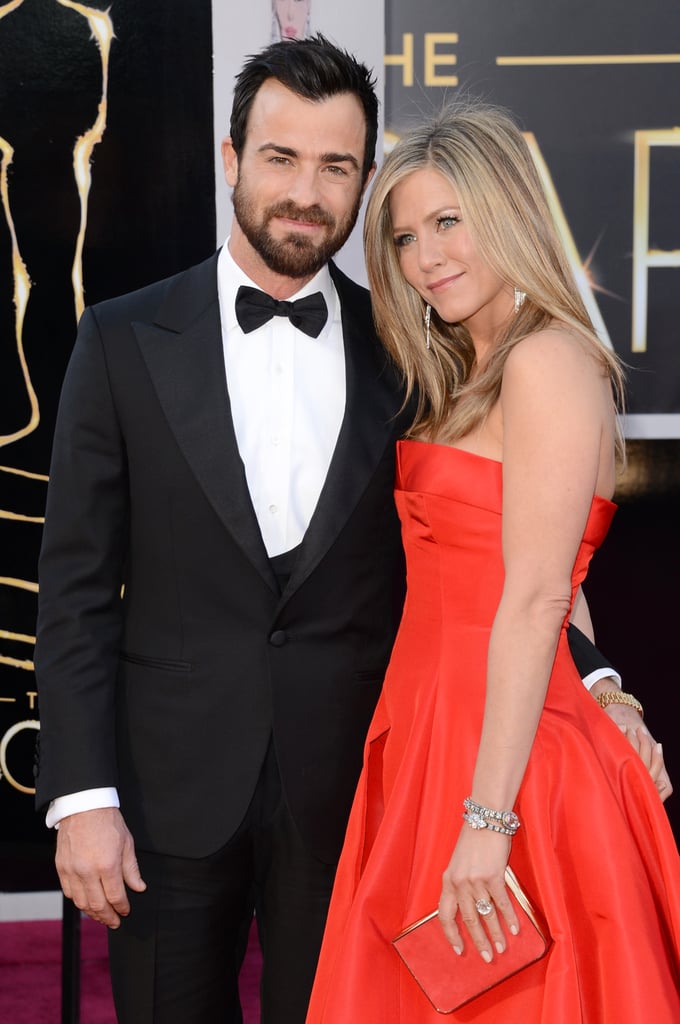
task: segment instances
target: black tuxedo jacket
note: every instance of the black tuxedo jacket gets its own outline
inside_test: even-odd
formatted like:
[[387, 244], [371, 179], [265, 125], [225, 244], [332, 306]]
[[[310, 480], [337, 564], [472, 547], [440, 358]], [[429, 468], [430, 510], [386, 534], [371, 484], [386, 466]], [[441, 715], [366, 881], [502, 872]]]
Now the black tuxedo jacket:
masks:
[[328, 476], [286, 589], [281, 595], [259, 531], [235, 437], [227, 393], [214, 257], [168, 280], [85, 310], [65, 380], [55, 434], [40, 571], [39, 621], [36, 660], [41, 722], [37, 803], [92, 787], [117, 786], [124, 815], [139, 847], [189, 857], [205, 856], [223, 845], [238, 827], [250, 800], [272, 734], [288, 805], [311, 850], [330, 863], [336, 860], [361, 762], [363, 740], [381, 685], [403, 602], [404, 577], [399, 528], [393, 501], [395, 440], [403, 428], [398, 416], [403, 396], [373, 330], [368, 293], [331, 266], [341, 303], [346, 363], [346, 410]]
[[[327, 478], [286, 588], [281, 594], [260, 535], [234, 433], [226, 382], [217, 293], [215, 257], [168, 280], [85, 310], [65, 380], [56, 427], [42, 550], [36, 666], [41, 720], [36, 803], [89, 788], [119, 787], [122, 811], [139, 847], [176, 856], [202, 857], [220, 848], [237, 829], [248, 806], [270, 738], [274, 739], [283, 786], [290, 809], [311, 851], [331, 864], [337, 860], [361, 761], [364, 738], [384, 676], [403, 601], [404, 571], [399, 526], [393, 500], [395, 442], [404, 429], [401, 388], [374, 333], [368, 293], [330, 265], [341, 302], [346, 364], [346, 410]], [[587, 672], [604, 661], [586, 641]]]

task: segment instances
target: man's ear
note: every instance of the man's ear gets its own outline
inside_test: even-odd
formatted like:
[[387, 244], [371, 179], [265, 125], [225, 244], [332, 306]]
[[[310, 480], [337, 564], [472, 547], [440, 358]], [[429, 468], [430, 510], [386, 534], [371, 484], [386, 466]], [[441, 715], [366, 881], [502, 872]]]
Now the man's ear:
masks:
[[362, 190], [362, 197], [364, 196], [367, 189], [371, 181], [375, 174], [377, 169], [377, 164], [375, 160], [371, 166], [366, 177]]
[[231, 187], [235, 187], [238, 176], [238, 157], [234, 148], [230, 137], [226, 137], [221, 144], [221, 151], [224, 171], [226, 183]]

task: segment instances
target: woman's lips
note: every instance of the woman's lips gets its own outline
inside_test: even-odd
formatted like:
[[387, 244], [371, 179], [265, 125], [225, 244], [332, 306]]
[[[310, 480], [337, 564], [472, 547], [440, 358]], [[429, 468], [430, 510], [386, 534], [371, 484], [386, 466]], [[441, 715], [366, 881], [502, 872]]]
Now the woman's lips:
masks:
[[461, 273], [450, 275], [431, 283], [428, 287], [430, 291], [435, 292], [444, 288], [448, 285], [462, 278], [463, 274], [461, 271]]

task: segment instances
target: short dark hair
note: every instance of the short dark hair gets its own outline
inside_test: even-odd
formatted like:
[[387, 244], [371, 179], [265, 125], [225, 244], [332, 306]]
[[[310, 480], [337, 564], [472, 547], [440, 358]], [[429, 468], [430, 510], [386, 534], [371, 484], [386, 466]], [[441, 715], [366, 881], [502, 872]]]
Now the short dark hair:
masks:
[[246, 140], [248, 115], [256, 95], [264, 81], [273, 78], [299, 96], [314, 101], [319, 101], [339, 94], [350, 93], [356, 96], [363, 108], [366, 130], [365, 151], [362, 171], [364, 183], [374, 162], [378, 127], [378, 103], [372, 71], [348, 52], [337, 47], [318, 32], [311, 37], [275, 42], [258, 53], [248, 57], [236, 79], [231, 116], [230, 133], [234, 150], [239, 156]]

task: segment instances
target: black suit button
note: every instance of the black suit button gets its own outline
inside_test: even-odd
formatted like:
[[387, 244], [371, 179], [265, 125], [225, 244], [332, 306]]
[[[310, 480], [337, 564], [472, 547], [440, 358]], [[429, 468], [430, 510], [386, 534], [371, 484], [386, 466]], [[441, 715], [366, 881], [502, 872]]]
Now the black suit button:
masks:
[[286, 643], [288, 638], [286, 632], [282, 630], [276, 630], [269, 636], [269, 643], [273, 646], [278, 647], [282, 647]]

